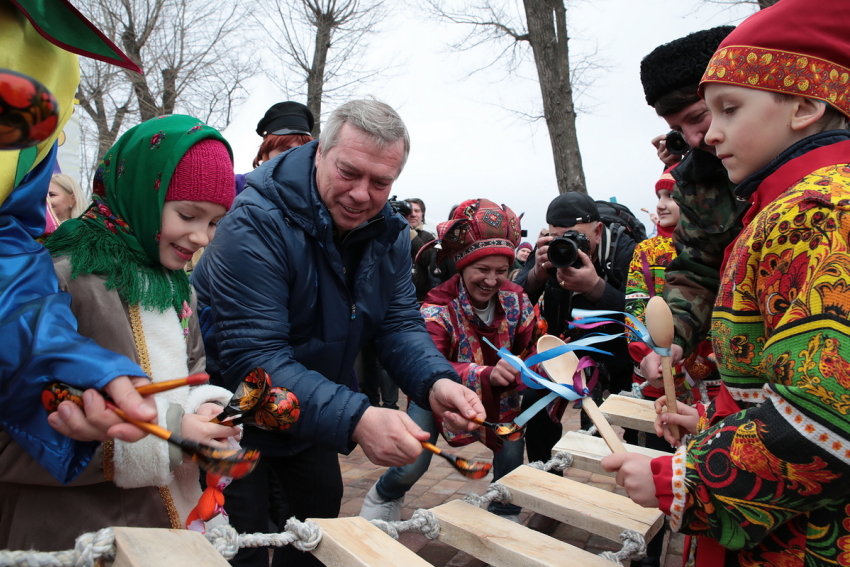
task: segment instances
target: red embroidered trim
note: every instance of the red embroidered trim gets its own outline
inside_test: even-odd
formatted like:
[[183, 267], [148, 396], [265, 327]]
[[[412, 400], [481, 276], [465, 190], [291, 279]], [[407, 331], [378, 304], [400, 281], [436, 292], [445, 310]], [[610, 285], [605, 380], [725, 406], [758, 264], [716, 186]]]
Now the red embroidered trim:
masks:
[[828, 102], [850, 118], [850, 101], [847, 96], [850, 91], [850, 68], [825, 60], [805, 55], [749, 46], [730, 46], [715, 52], [700, 83], [711, 82], [738, 84], [747, 87], [802, 96]]

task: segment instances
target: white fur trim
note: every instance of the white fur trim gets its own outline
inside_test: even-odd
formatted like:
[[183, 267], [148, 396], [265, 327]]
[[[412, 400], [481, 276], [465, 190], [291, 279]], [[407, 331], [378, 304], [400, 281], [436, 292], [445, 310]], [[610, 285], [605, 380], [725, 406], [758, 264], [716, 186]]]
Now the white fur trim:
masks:
[[187, 398], [183, 405], [184, 410], [188, 413], [197, 413], [200, 406], [204, 403], [212, 401], [218, 402], [227, 405], [233, 396], [233, 393], [223, 388], [207, 384], [197, 386], [191, 389]]
[[[140, 317], [145, 344], [149, 359], [151, 377], [154, 382], [160, 382], [185, 377], [188, 373], [186, 345], [185, 337], [176, 312], [172, 308], [162, 312], [140, 307]], [[174, 480], [170, 470], [167, 443], [151, 434], [139, 442], [130, 444], [116, 440], [114, 456], [115, 472], [115, 483], [122, 488], [132, 488], [144, 486], [165, 486]], [[159, 425], [165, 427], [166, 412], [170, 403], [175, 403], [182, 406], [189, 395], [189, 386], [155, 394]]]
[[[149, 435], [136, 443], [128, 443], [115, 439], [113, 460], [115, 473], [114, 483], [121, 488], [135, 488], [147, 486], [164, 486], [172, 481], [173, 477], [170, 471], [170, 460], [167, 442], [153, 435]], [[165, 416], [170, 403], [166, 400], [160, 399], [156, 396], [155, 400], [157, 407], [159, 425], [165, 427]]]
[[[146, 486], [168, 486], [173, 501], [183, 524], [202, 494], [199, 481], [199, 469], [195, 463], [185, 462], [171, 473], [167, 442], [150, 435], [137, 443], [129, 444], [116, 440], [114, 457], [115, 467], [115, 481], [117, 485], [126, 488]], [[188, 366], [185, 337], [176, 312], [172, 308], [162, 312], [142, 308], [139, 313], [150, 365], [151, 377], [154, 383], [181, 378], [188, 375]], [[155, 399], [157, 405], [159, 425], [165, 427], [166, 412], [170, 404], [178, 404], [188, 413], [196, 413], [200, 405], [208, 401], [218, 401], [226, 405], [232, 397], [232, 392], [216, 386], [202, 385], [193, 388], [183, 387], [156, 394]]]
[[192, 462], [184, 462], [181, 466], [176, 469], [173, 474], [175, 480], [168, 485], [172, 498], [181, 520], [181, 526], [185, 527], [186, 521], [190, 512], [197, 504], [202, 494], [199, 478], [200, 471], [197, 465]]

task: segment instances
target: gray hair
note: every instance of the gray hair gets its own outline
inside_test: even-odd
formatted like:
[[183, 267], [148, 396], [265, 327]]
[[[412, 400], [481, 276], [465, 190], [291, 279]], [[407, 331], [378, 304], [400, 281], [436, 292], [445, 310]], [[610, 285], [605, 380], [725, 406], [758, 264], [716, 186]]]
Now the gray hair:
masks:
[[347, 102], [332, 112], [320, 134], [320, 143], [323, 154], [329, 151], [338, 143], [338, 137], [343, 125], [347, 123], [375, 139], [379, 147], [383, 148], [400, 140], [404, 142], [403, 154], [397, 175], [400, 174], [406, 163], [410, 149], [410, 140], [408, 131], [401, 118], [393, 108], [386, 104], [374, 99], [364, 99]]

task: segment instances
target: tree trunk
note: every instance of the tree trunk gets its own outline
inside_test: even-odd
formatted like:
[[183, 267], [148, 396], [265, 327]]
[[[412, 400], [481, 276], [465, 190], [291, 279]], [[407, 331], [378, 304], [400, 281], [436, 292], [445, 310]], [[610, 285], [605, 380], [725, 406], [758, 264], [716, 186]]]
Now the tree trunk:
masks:
[[550, 137], [554, 160], [559, 193], [573, 191], [587, 193], [576, 129], [576, 114], [570, 80], [568, 40], [566, 28], [566, 11], [563, 0], [524, 0], [529, 37], [538, 73], [545, 117]]
[[780, 0], [758, 0], [758, 5], [760, 10], [771, 6], [777, 3]]
[[[144, 76], [128, 70], [124, 70], [127, 77], [131, 83], [137, 98], [141, 120], [143, 122], [160, 115], [159, 108]], [[136, 37], [136, 33], [133, 29], [125, 29], [121, 36], [122, 45], [126, 54], [138, 65], [144, 69], [141, 52], [142, 46]]]
[[324, 77], [328, 54], [331, 44], [331, 37], [334, 14], [317, 14], [316, 21], [316, 35], [313, 61], [307, 77], [307, 105], [314, 117], [314, 126], [311, 133], [314, 139], [318, 139], [321, 129], [321, 113]]
[[163, 79], [162, 110], [161, 114], [173, 114], [177, 99], [177, 90], [176, 83], [178, 74], [176, 69], [162, 69], [161, 74]]

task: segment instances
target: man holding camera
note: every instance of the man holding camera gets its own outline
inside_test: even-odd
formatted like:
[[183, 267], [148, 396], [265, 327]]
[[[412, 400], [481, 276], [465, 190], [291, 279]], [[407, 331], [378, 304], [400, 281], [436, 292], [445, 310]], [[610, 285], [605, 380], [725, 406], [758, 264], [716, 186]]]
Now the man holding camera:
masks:
[[[568, 340], [579, 339], [590, 331], [569, 328], [572, 308], [585, 309], [625, 311], [625, 288], [628, 270], [636, 242], [627, 238], [618, 238], [613, 250], [607, 228], [601, 221], [595, 200], [583, 193], [570, 192], [559, 195], [549, 205], [546, 218], [550, 231], [538, 239], [535, 252], [515, 279], [515, 283], [523, 287], [532, 302], [536, 303], [542, 298], [540, 314], [547, 324], [547, 333]], [[632, 365], [625, 339], [621, 337], [600, 346], [614, 356], [590, 353], [599, 368], [599, 384], [592, 394], [600, 403], [604, 387], [616, 392], [630, 387]], [[552, 448], [562, 436], [561, 419], [566, 401], [560, 400], [560, 411], [541, 411], [529, 421], [526, 440], [529, 461], [548, 461]], [[528, 522], [528, 527], [549, 534], [556, 526], [556, 521], [536, 513]], [[527, 409], [544, 395], [544, 390], [525, 390], [521, 409]], [[591, 331], [616, 334], [623, 331], [616, 325], [607, 325]], [[582, 428], [590, 427], [583, 414]], [[607, 258], [603, 265], [599, 258]]]
[[[719, 282], [721, 265], [726, 247], [733, 242], [743, 227], [742, 219], [749, 206], [749, 202], [737, 200], [734, 193], [735, 184], [731, 182], [713, 146], [706, 145], [704, 139], [711, 123], [711, 113], [698, 92], [698, 84], [714, 52], [734, 27], [722, 26], [696, 32], [658, 47], [641, 61], [641, 78], [647, 102], [673, 131], [652, 140], [665, 167], [681, 162], [671, 173], [676, 181], [674, 197], [680, 208], [681, 217], [672, 237], [678, 255], [667, 268], [664, 298], [674, 315], [675, 333], [671, 359], [674, 364], [690, 354], [708, 334]], [[657, 379], [660, 375], [660, 357], [652, 352], [641, 364], [642, 375], [648, 379]]]

